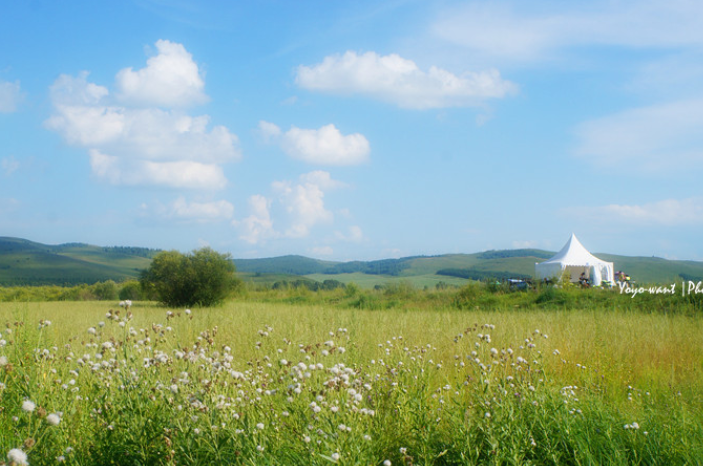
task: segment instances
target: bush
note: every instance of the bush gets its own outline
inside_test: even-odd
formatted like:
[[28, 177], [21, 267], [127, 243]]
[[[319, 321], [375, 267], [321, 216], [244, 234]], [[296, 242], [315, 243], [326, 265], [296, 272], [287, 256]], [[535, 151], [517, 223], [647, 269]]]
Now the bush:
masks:
[[119, 300], [128, 300], [137, 301], [143, 299], [143, 295], [139, 281], [128, 281], [123, 283], [120, 289], [119, 294]]
[[141, 274], [140, 282], [146, 295], [154, 294], [160, 302], [168, 306], [177, 307], [185, 307], [194, 305], [209, 306], [219, 304], [238, 288], [240, 282], [235, 276], [235, 267], [229, 254], [220, 254], [210, 248], [206, 247], [185, 255], [177, 251], [164, 251], [155, 256], [149, 268]]

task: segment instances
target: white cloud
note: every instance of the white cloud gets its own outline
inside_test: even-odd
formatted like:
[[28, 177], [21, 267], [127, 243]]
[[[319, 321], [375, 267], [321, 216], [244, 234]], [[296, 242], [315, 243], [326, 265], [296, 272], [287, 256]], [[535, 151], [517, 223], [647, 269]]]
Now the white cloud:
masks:
[[333, 214], [324, 207], [324, 193], [321, 187], [312, 183], [293, 184], [287, 181], [273, 182], [274, 191], [278, 196], [280, 202], [288, 213], [291, 220], [291, 223], [284, 234], [288, 237], [298, 238], [308, 236], [311, 228], [318, 223], [330, 223], [333, 219]]
[[334, 235], [340, 240], [354, 243], [358, 243], [364, 240], [364, 236], [362, 230], [359, 226], [354, 225], [354, 226], [349, 227], [347, 235], [339, 231]]
[[310, 90], [341, 94], [359, 94], [398, 105], [403, 108], [419, 109], [474, 106], [479, 105], [487, 98], [501, 98], [516, 91], [517, 87], [512, 83], [502, 79], [499, 72], [493, 69], [481, 72], [468, 72], [458, 76], [446, 70], [433, 66], [427, 71], [421, 70], [413, 61], [403, 58], [396, 54], [381, 56], [373, 52], [367, 52], [361, 55], [349, 50], [343, 55], [326, 56], [321, 63], [310, 67], [300, 65], [297, 70], [296, 82], [300, 87]]
[[703, 100], [695, 99], [632, 109], [583, 123], [575, 131], [579, 141], [575, 152], [577, 156], [604, 166], [614, 167], [629, 171], [663, 171], [685, 170], [703, 163], [703, 135], [699, 122], [703, 120]]
[[593, 207], [574, 207], [565, 209], [565, 213], [583, 218], [594, 219], [606, 223], [614, 223], [641, 226], [661, 225], [669, 227], [673, 226], [696, 225], [703, 224], [703, 198], [696, 197], [678, 200], [670, 199], [638, 205], [625, 205], [615, 204]]
[[93, 174], [98, 179], [114, 185], [139, 186], [158, 186], [174, 188], [199, 189], [208, 190], [225, 188], [227, 182], [221, 167], [217, 165], [188, 161], [162, 162], [154, 162], [146, 160], [132, 160], [104, 154], [94, 149], [90, 151], [90, 162]]
[[[273, 182], [271, 186], [273, 194], [271, 199], [258, 195], [252, 196], [249, 200], [251, 215], [240, 221], [234, 221], [233, 225], [241, 230], [240, 238], [252, 244], [258, 243], [270, 238], [301, 238], [309, 236], [314, 226], [321, 224], [331, 224], [334, 219], [333, 213], [326, 208], [324, 201], [325, 191], [345, 186], [344, 184], [331, 178], [330, 174], [321, 170], [300, 175], [298, 182], [287, 180]], [[274, 211], [282, 209], [282, 215], [278, 215], [276, 224], [281, 226], [275, 228], [271, 213], [273, 204]]]
[[208, 202], [188, 202], [183, 196], [179, 196], [175, 201], [166, 206], [159, 204], [153, 207], [143, 206], [143, 215], [168, 220], [175, 220], [183, 222], [206, 223], [212, 223], [230, 219], [234, 212], [234, 206], [229, 202], [224, 200]]
[[272, 123], [261, 120], [259, 123], [259, 132], [266, 143], [277, 141], [281, 134], [280, 128], [276, 125]]
[[330, 173], [322, 170], [317, 170], [301, 175], [299, 178], [302, 184], [319, 186], [318, 187], [323, 190], [328, 190], [346, 187], [346, 184], [340, 181], [332, 179]]
[[243, 233], [238, 238], [252, 244], [257, 244], [267, 239], [277, 237], [278, 233], [274, 229], [269, 210], [270, 206], [270, 201], [263, 196], [259, 195], [254, 195], [249, 198], [248, 202], [251, 211], [251, 215], [239, 222], [234, 221], [233, 225], [240, 227]]
[[175, 200], [171, 207], [174, 216], [178, 218], [195, 220], [200, 222], [215, 221], [231, 218], [234, 212], [234, 206], [227, 201], [223, 200], [211, 202], [188, 202], [182, 196]]
[[[136, 108], [116, 104], [107, 88], [88, 82], [88, 72], [82, 72], [76, 77], [61, 75], [51, 87], [51, 98], [54, 105], [54, 113], [45, 123], [46, 127], [61, 134], [69, 144], [88, 149], [94, 176], [116, 185], [150, 185], [198, 189], [222, 189], [227, 183], [221, 165], [239, 159], [238, 138], [222, 125], [209, 128], [210, 119], [208, 115], [190, 116], [180, 109]], [[194, 95], [187, 80], [174, 78], [169, 85], [164, 84], [164, 92], [175, 96], [170, 103], [176, 106], [185, 102], [185, 96]], [[169, 59], [164, 64], [154, 58], [145, 70], [140, 70], [135, 79], [147, 87], [156, 81], [155, 72], [168, 69]], [[172, 49], [179, 53], [185, 51], [181, 45], [160, 41], [157, 45], [161, 49]], [[182, 86], [180, 95], [175, 89]], [[168, 100], [159, 96], [164, 103]], [[191, 103], [198, 100], [192, 97]]]
[[476, 54], [497, 60], [504, 59], [516, 62], [529, 62], [553, 58], [563, 48], [593, 45], [607, 45], [640, 48], [665, 48], [695, 46], [703, 45], [703, 30], [699, 27], [703, 19], [703, 3], [685, 0], [630, 0], [614, 2], [606, 0], [598, 0], [584, 3], [543, 1], [526, 3], [517, 1], [473, 2], [444, 10], [431, 28], [434, 35], [444, 40], [464, 47]]
[[19, 81], [12, 82], [0, 81], [0, 113], [10, 113], [15, 112], [19, 103], [22, 99], [22, 95], [20, 89], [20, 85]]
[[148, 106], [181, 107], [208, 102], [208, 98], [204, 93], [204, 81], [195, 62], [182, 44], [174, 43], [167, 40], [159, 40], [155, 43], [159, 54], [148, 59], [146, 67], [136, 71], [131, 68], [124, 68], [116, 74], [116, 83], [119, 97], [129, 103]]
[[303, 129], [293, 126], [287, 132], [283, 133], [278, 126], [272, 123], [261, 121], [259, 125], [259, 130], [266, 142], [278, 142], [283, 150], [291, 157], [313, 164], [341, 166], [356, 165], [367, 161], [370, 150], [370, 145], [367, 139], [360, 133], [344, 135], [332, 124], [324, 126], [319, 129]]

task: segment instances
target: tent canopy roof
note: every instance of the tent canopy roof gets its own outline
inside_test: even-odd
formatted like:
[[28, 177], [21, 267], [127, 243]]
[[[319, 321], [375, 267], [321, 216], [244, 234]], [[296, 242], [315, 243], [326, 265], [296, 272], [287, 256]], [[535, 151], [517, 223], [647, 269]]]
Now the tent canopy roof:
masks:
[[592, 255], [579, 241], [573, 233], [572, 233], [571, 237], [562, 249], [554, 256], [548, 260], [540, 264], [558, 263], [566, 265], [577, 266], [602, 264], [606, 262]]
[[592, 281], [592, 285], [599, 286], [603, 280], [613, 283], [614, 278], [613, 267], [613, 263], [604, 261], [592, 255], [579, 241], [573, 233], [571, 237], [562, 249], [554, 256], [548, 260], [540, 263], [535, 263], [535, 270], [539, 279], [560, 276], [567, 268], [574, 269], [572, 268], [582, 269]]

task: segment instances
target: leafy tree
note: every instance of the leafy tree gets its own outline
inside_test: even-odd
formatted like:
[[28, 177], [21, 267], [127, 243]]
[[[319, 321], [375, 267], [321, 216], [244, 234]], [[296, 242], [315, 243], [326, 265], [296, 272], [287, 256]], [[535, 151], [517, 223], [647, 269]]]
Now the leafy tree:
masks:
[[193, 305], [210, 306], [220, 303], [230, 295], [238, 287], [240, 282], [235, 275], [235, 267], [229, 254], [220, 254], [210, 248], [206, 247], [185, 255], [177, 251], [166, 251], [158, 253], [154, 258], [149, 268], [141, 274], [140, 282], [146, 295], [154, 295], [163, 304], [174, 307], [192, 306]]

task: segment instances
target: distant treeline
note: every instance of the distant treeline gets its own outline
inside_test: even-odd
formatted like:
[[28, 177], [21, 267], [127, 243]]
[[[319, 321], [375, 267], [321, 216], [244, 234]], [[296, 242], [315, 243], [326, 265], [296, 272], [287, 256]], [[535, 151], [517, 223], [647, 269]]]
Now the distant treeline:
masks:
[[436, 272], [438, 275], [449, 276], [473, 280], [482, 281], [493, 279], [499, 280], [516, 279], [531, 279], [531, 276], [524, 275], [506, 271], [485, 271], [468, 268], [448, 268], [439, 270]]
[[398, 276], [402, 271], [411, 267], [411, 261], [421, 256], [406, 257], [399, 259], [387, 259], [371, 261], [355, 261], [339, 263], [321, 261], [300, 256], [285, 256], [276, 258], [251, 260], [247, 259], [236, 259], [235, 263], [239, 272], [261, 273], [278, 273], [296, 275], [325, 274], [360, 273], [379, 275]]
[[398, 276], [404, 270], [410, 267], [409, 261], [415, 258], [413, 257], [399, 259], [388, 259], [372, 261], [356, 261], [340, 263], [322, 272], [328, 274], [355, 273], [362, 273], [374, 275], [381, 275]]
[[113, 253], [125, 255], [130, 256], [142, 257], [146, 258], [151, 259], [158, 253], [162, 251], [161, 249], [156, 249], [137, 247], [129, 247], [114, 246], [110, 247], [103, 247], [102, 250], [107, 253]]
[[477, 255], [477, 258], [486, 260], [519, 257], [532, 257], [544, 259], [548, 259], [552, 257], [554, 253], [535, 249], [516, 249], [514, 250], [493, 250], [484, 252]]
[[323, 282], [307, 279], [296, 279], [292, 280], [282, 280], [274, 282], [271, 286], [271, 289], [276, 290], [280, 290], [305, 288], [311, 291], [333, 290], [346, 287], [345, 283], [332, 279], [324, 280]]

